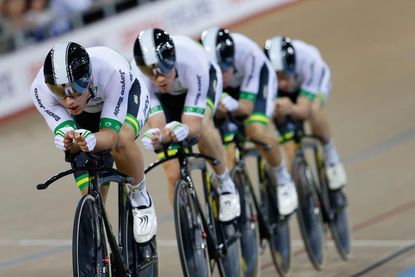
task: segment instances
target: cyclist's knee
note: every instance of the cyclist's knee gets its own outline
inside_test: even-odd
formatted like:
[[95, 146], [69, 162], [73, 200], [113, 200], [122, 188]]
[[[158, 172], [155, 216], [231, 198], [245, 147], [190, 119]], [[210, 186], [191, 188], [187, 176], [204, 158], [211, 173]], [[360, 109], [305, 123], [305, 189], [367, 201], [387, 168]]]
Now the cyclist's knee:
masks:
[[259, 141], [264, 141], [264, 135], [266, 134], [267, 130], [266, 126], [258, 123], [252, 123], [254, 124], [249, 124], [245, 125], [245, 129], [246, 135], [249, 139]]

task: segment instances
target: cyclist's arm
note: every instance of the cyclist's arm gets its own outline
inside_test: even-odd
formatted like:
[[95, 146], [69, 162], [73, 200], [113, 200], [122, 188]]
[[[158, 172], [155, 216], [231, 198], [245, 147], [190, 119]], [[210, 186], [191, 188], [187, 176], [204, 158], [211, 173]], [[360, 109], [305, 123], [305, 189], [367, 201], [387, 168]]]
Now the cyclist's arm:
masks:
[[188, 126], [189, 130], [188, 138], [194, 138], [198, 140], [200, 137], [203, 126], [202, 125], [202, 121], [203, 117], [183, 114], [182, 117], [182, 123]]
[[99, 130], [99, 132], [94, 133], [96, 137], [96, 145], [94, 149], [94, 152], [99, 152], [103, 151], [107, 149], [112, 149], [115, 145], [117, 141], [118, 137], [118, 133], [112, 129], [106, 128], [104, 128]]
[[202, 128], [202, 122], [207, 106], [207, 97], [209, 89], [209, 82], [210, 80], [208, 67], [207, 65], [201, 66], [197, 65], [186, 69], [184, 73], [184, 79], [185, 85], [188, 89], [185, 101], [183, 113], [181, 119], [183, 124], [187, 125], [189, 129], [188, 137], [193, 138], [199, 139], [201, 132]]
[[252, 114], [260, 85], [260, 74], [261, 68], [264, 64], [259, 56], [253, 53], [247, 57], [244, 63], [243, 69], [244, 75], [241, 85], [240, 90], [239, 102], [239, 106], [235, 113], [236, 116], [247, 117]]
[[290, 115], [295, 119], [300, 120], [305, 120], [309, 118], [311, 114], [312, 102], [309, 98], [300, 95], [297, 99], [297, 103], [292, 106], [292, 110]]
[[99, 152], [108, 149], [112, 149], [115, 145], [117, 141], [119, 132], [126, 117], [128, 102], [129, 91], [131, 87], [131, 82], [129, 68], [122, 64], [118, 64], [114, 69], [103, 90], [104, 98], [104, 103], [101, 115], [100, 122], [99, 131], [94, 134], [96, 138], [96, 145], [93, 152]]
[[247, 117], [252, 114], [254, 106], [255, 100], [254, 101], [246, 99], [239, 99], [239, 105], [237, 109], [234, 113], [236, 117]]

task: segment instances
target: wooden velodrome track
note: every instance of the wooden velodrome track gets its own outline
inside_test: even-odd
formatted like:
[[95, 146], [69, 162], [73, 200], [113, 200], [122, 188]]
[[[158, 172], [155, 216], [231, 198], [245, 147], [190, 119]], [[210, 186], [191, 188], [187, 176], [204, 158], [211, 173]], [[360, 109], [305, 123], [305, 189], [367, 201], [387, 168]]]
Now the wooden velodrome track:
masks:
[[[415, 223], [413, 219], [415, 210], [414, 166], [415, 146], [415, 123], [413, 82], [415, 69], [415, 0], [310, 0], [287, 6], [261, 15], [229, 27], [233, 31], [243, 32], [261, 44], [268, 37], [279, 33], [302, 39], [318, 46], [332, 70], [334, 86], [327, 109], [338, 149], [346, 165], [349, 179], [349, 184], [346, 190], [349, 196], [354, 243], [352, 258], [346, 262], [341, 261], [332, 244], [328, 243], [328, 257], [325, 268], [320, 272], [314, 271], [303, 249], [295, 217], [292, 221], [292, 228], [294, 248], [292, 276], [384, 276], [393, 276], [415, 265]], [[0, 127], [0, 171], [2, 192], [0, 198], [0, 276], [71, 276], [71, 247], [72, 221], [79, 194], [70, 177], [41, 193], [34, 188], [37, 183], [66, 168], [62, 155], [54, 146], [53, 137], [38, 113], [31, 112], [3, 123]], [[156, 204], [159, 222], [159, 232], [160, 270], [161, 276], [181, 276], [180, 266], [176, 248], [172, 213], [168, 202], [163, 174], [159, 171], [149, 176], [148, 183]], [[277, 276], [271, 265], [267, 248], [262, 260], [262, 276]], [[147, 164], [156, 157], [150, 153], [144, 153]]]

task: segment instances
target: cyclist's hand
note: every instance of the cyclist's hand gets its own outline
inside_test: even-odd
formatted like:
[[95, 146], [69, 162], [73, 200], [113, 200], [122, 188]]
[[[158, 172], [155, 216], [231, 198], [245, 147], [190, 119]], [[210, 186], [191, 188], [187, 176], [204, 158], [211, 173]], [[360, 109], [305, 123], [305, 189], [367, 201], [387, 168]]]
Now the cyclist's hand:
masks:
[[287, 97], [280, 97], [282, 98], [278, 98], [276, 102], [276, 112], [278, 116], [286, 116], [291, 114], [293, 110], [293, 102]]
[[153, 129], [149, 129], [145, 132], [144, 133], [141, 142], [143, 146], [146, 150], [154, 151], [157, 147], [158, 143], [160, 143], [161, 139], [160, 129], [158, 128], [151, 128]]
[[180, 122], [176, 121], [172, 121], [165, 125], [166, 130], [168, 135], [173, 141], [178, 142], [183, 141], [187, 137], [189, 133], [189, 129], [187, 125], [183, 124]]
[[226, 93], [223, 93], [221, 97], [221, 104], [228, 112], [232, 112], [236, 111], [239, 106], [239, 101], [235, 99]]
[[71, 127], [66, 127], [62, 128], [57, 131], [54, 139], [55, 145], [58, 149], [63, 150], [63, 151], [69, 149], [72, 145], [72, 139], [69, 138], [69, 133], [73, 132], [74, 129]]
[[84, 129], [77, 129], [79, 130], [75, 130], [74, 137], [75, 140], [83, 152], [88, 152], [92, 151], [95, 147], [96, 143], [96, 137], [91, 131]]

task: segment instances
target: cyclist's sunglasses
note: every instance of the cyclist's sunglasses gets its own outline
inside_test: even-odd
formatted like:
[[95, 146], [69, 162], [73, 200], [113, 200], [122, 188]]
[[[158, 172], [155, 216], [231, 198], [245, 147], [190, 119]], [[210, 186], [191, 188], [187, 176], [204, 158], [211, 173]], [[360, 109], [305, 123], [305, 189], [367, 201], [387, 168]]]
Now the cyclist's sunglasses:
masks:
[[164, 75], [168, 74], [171, 70], [166, 67], [156, 65], [148, 66], [140, 66], [142, 65], [138, 66], [141, 72], [145, 75], [149, 77], [154, 77], [160, 75]]
[[73, 97], [75, 98], [80, 96], [86, 92], [91, 84], [92, 79], [89, 75], [89, 77], [83, 77], [77, 80], [67, 84], [59, 84], [57, 85], [47, 84], [48, 87], [54, 95], [61, 99], [65, 99], [67, 97]]
[[290, 71], [278, 71], [276, 72], [277, 74], [277, 78], [282, 79], [286, 79], [292, 77], [294, 74], [294, 72]]

